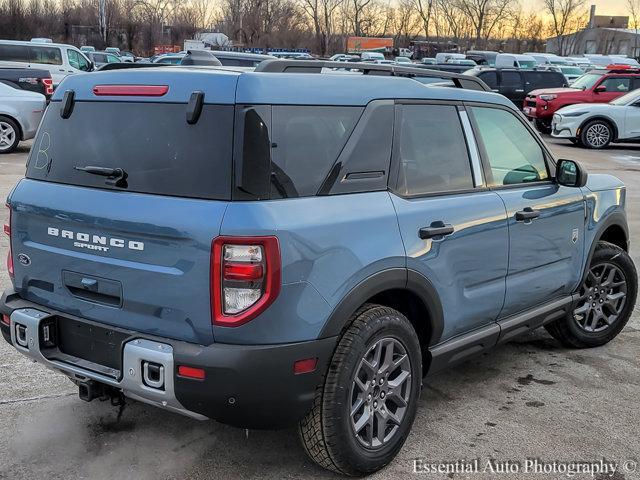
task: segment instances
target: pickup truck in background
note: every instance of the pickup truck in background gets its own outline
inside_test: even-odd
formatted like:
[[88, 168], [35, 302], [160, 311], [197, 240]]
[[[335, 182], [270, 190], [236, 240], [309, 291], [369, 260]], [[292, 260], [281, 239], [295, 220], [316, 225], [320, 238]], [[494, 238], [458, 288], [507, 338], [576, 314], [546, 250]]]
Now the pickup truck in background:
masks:
[[0, 68], [0, 82], [16, 88], [43, 94], [46, 98], [48, 103], [54, 91], [53, 84], [53, 80], [49, 71], [41, 69], [21, 68]]

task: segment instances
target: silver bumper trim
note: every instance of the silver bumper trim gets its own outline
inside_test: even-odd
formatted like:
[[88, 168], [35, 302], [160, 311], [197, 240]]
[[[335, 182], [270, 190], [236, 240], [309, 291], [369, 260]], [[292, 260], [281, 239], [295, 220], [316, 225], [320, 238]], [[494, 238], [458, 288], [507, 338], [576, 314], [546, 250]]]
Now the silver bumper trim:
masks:
[[[91, 379], [121, 389], [124, 395], [133, 399], [200, 420], [206, 420], [207, 417], [185, 409], [175, 397], [173, 349], [171, 345], [145, 339], [135, 339], [129, 341], [124, 345], [122, 371], [119, 379], [92, 371], [75, 364], [47, 359], [40, 350], [40, 323], [50, 314], [31, 308], [14, 310], [10, 317], [11, 340], [14, 348], [26, 356], [54, 370], [59, 371], [76, 380]], [[163, 382], [155, 382], [145, 383], [144, 369], [148, 366], [148, 362], [160, 365], [164, 375]]]

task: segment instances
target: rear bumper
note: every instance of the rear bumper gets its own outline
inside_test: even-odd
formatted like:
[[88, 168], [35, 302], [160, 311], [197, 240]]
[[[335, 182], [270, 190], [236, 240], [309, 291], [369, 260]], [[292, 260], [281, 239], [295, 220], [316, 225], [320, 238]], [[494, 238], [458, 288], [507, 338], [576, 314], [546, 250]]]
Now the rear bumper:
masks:
[[[122, 369], [111, 369], [60, 353], [57, 349], [45, 348], [43, 327], [48, 319], [58, 316], [100, 327], [104, 325], [57, 312], [20, 298], [12, 289], [4, 293], [0, 302], [0, 313], [10, 316], [10, 325], [0, 324], [3, 337], [21, 353], [55, 370], [62, 372], [78, 383], [92, 380], [120, 389], [127, 397], [178, 413], [201, 419], [209, 418], [241, 428], [280, 428], [293, 425], [311, 409], [316, 388], [321, 382], [337, 341], [335, 337], [300, 343], [276, 345], [243, 345], [215, 344], [207, 346], [151, 336], [131, 331], [122, 345]], [[144, 365], [146, 361], [162, 366], [164, 373], [162, 387], [154, 387], [144, 380]], [[297, 359], [318, 358], [316, 371], [299, 375], [293, 373], [293, 364]], [[177, 374], [178, 365], [205, 369], [205, 378], [201, 380], [182, 377]]]

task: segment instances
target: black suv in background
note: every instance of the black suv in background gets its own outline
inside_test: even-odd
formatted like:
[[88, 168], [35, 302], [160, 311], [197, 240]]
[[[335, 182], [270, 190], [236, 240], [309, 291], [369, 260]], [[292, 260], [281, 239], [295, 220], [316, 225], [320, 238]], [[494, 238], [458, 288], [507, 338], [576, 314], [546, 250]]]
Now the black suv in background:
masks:
[[492, 90], [505, 96], [515, 104], [521, 110], [527, 93], [536, 89], [545, 88], [568, 87], [568, 82], [566, 78], [562, 73], [558, 72], [542, 70], [527, 70], [485, 68], [468, 70], [465, 74], [476, 76], [485, 82]]

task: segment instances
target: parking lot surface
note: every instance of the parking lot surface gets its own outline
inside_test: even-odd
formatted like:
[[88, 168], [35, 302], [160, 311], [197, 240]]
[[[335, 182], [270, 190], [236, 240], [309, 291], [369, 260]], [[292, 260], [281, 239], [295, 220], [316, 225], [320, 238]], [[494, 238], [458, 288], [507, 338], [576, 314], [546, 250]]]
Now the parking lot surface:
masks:
[[[412, 476], [415, 458], [431, 463], [479, 459], [482, 468], [487, 460], [522, 462], [531, 457], [545, 461], [617, 461], [619, 469], [613, 476], [600, 475], [595, 478], [633, 479], [640, 478], [640, 467], [634, 474], [633, 463], [640, 461], [640, 410], [637, 405], [640, 394], [640, 312], [637, 306], [628, 325], [614, 341], [604, 347], [586, 350], [564, 349], [543, 330], [524, 336], [481, 357], [433, 377], [426, 382], [412, 433], [395, 461], [372, 478], [386, 479]], [[46, 479], [87, 478], [93, 479], [328, 478], [334, 477], [308, 461], [293, 429], [280, 431], [243, 431], [212, 422], [198, 422], [139, 403], [129, 402], [118, 421], [118, 410], [107, 402], [84, 403], [77, 397], [77, 388], [63, 376], [32, 363], [2, 341], [0, 348], [0, 479]], [[627, 204], [632, 243], [631, 256], [640, 267], [640, 146], [615, 146], [605, 151], [589, 151], [547, 138], [557, 158], [580, 160], [591, 173], [612, 173], [627, 183]], [[29, 146], [27, 142], [14, 154], [0, 156], [0, 196], [3, 200], [23, 174]], [[474, 474], [423, 474], [422, 478], [496, 478], [490, 472]], [[503, 478], [561, 478], [560, 474], [502, 474]], [[0, 236], [0, 255], [3, 265], [9, 243], [6, 235]], [[0, 288], [9, 287], [9, 279], [2, 267]], [[6, 209], [0, 209], [0, 222], [7, 221]], [[573, 478], [594, 478], [581, 474]]]

